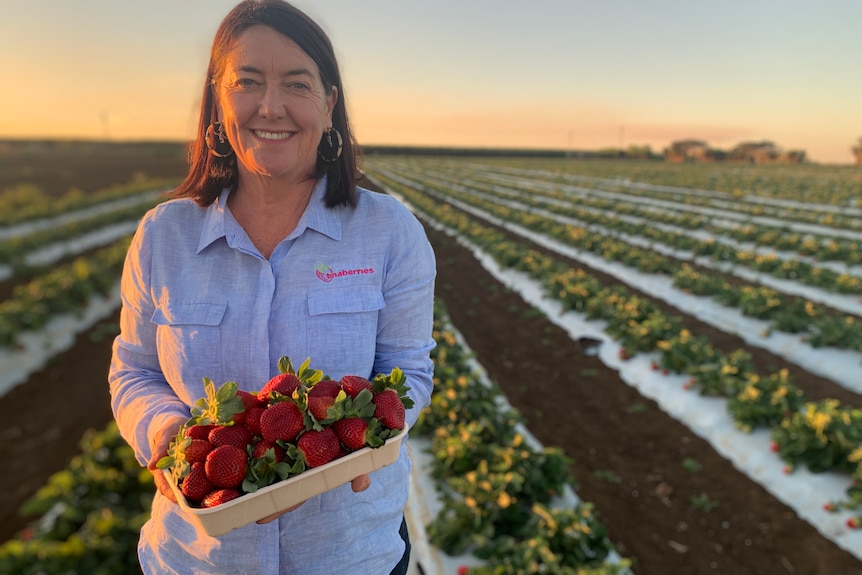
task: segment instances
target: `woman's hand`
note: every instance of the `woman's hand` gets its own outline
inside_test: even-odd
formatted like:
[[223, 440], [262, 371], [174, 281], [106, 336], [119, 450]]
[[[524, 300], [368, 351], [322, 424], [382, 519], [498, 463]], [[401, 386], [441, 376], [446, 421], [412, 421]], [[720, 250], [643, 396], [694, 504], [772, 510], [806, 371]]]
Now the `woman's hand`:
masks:
[[157, 467], [158, 460], [167, 455], [167, 451], [171, 441], [175, 438], [180, 428], [187, 419], [185, 418], [175, 418], [169, 422], [166, 426], [155, 435], [151, 441], [152, 455], [148, 463], [147, 467], [152, 473], [156, 487], [160, 493], [171, 501], [177, 504], [177, 500], [168, 479], [164, 474], [162, 470]]
[[[364, 474], [354, 478], [351, 482], [351, 487], [354, 492], [360, 492], [369, 488], [371, 483], [370, 478], [368, 474]], [[263, 524], [268, 523], [277, 519], [283, 515], [296, 509], [303, 505], [304, 501], [303, 501], [287, 509], [261, 519], [256, 522], [259, 524]]]

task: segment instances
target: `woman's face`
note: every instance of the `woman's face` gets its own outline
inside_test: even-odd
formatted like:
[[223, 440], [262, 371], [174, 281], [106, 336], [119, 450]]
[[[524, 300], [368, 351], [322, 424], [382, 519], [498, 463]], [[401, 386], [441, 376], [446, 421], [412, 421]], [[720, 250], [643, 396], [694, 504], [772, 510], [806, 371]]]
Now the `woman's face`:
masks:
[[322, 135], [331, 124], [331, 117], [337, 96], [337, 89], [333, 87], [330, 93], [326, 94], [317, 65], [296, 43], [269, 27], [256, 25], [243, 33], [227, 56], [225, 70], [216, 87], [216, 96], [220, 119], [237, 157], [241, 178], [247, 175], [267, 176], [300, 181], [314, 177], [318, 146]]

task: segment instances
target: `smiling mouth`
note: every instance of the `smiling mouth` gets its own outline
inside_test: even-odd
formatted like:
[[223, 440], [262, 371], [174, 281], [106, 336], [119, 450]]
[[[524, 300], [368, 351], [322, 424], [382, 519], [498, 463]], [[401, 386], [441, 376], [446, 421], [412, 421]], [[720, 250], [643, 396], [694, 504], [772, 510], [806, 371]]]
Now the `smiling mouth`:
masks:
[[291, 137], [295, 132], [273, 132], [258, 130], [253, 130], [254, 134], [259, 137], [263, 139], [272, 140], [285, 140]]

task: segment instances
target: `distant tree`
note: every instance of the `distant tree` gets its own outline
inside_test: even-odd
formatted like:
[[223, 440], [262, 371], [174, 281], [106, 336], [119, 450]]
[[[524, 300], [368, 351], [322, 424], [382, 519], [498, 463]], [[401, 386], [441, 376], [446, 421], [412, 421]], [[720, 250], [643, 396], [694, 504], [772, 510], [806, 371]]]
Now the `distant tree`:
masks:
[[653, 157], [653, 153], [651, 148], [649, 145], [641, 146], [634, 145], [630, 145], [625, 151], [625, 155], [627, 158], [638, 159], [649, 159]]
[[858, 141], [858, 145], [852, 148], [852, 150], [856, 158], [856, 163], [862, 166], [862, 137], [860, 137]]

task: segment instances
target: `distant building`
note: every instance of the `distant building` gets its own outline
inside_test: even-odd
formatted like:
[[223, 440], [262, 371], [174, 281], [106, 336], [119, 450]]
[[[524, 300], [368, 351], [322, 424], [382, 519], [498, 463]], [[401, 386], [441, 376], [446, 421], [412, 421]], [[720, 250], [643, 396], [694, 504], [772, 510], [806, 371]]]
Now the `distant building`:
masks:
[[698, 140], [680, 140], [672, 143], [664, 152], [666, 161], [675, 163], [688, 162], [702, 162], [711, 161], [714, 159], [710, 149], [705, 142]]
[[862, 165], [862, 137], [859, 137], [858, 145], [852, 148], [854, 154], [858, 165]]
[[792, 150], [784, 152], [773, 143], [768, 141], [756, 142], [742, 142], [729, 151], [724, 151], [710, 148], [704, 141], [689, 139], [674, 142], [664, 150], [665, 160], [669, 162], [705, 162], [728, 161], [742, 162], [756, 164], [785, 163], [803, 163], [806, 158], [806, 152], [802, 150]]

